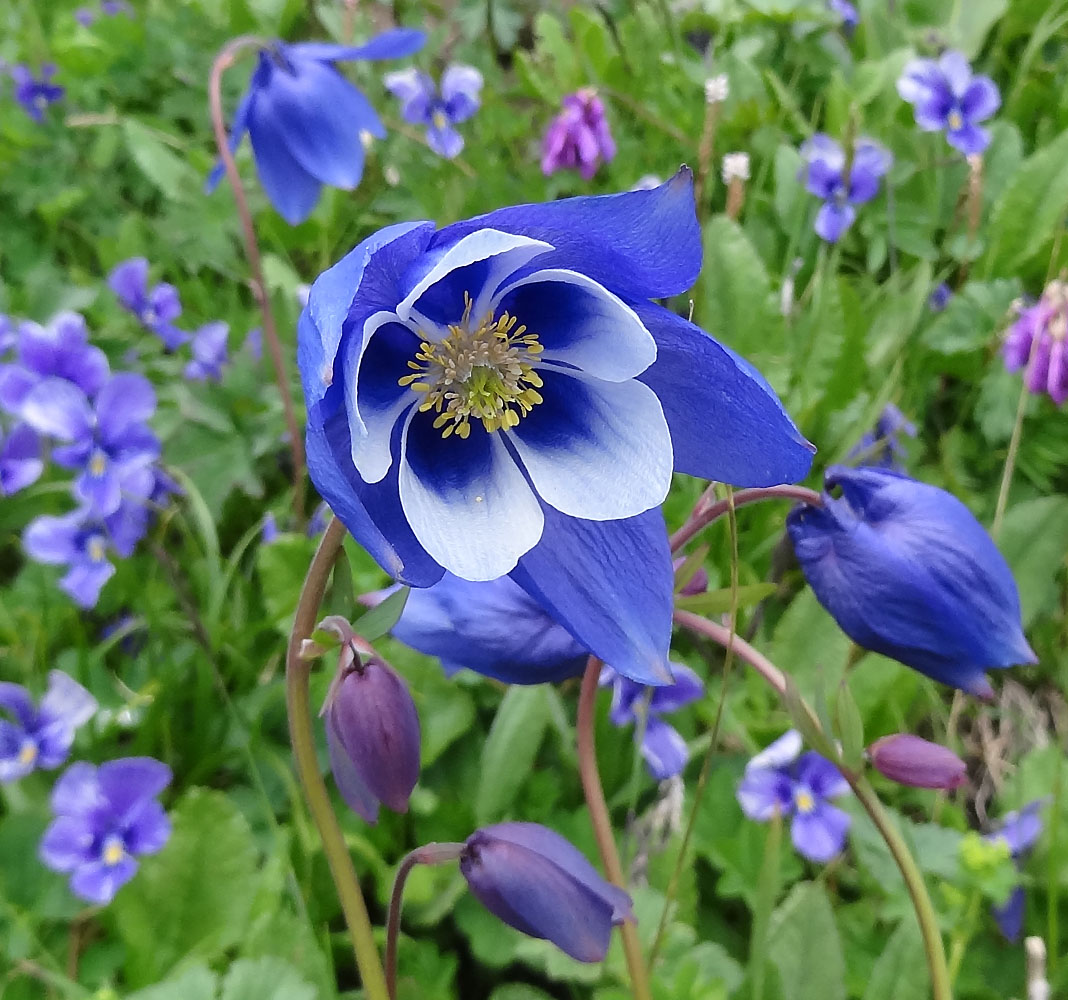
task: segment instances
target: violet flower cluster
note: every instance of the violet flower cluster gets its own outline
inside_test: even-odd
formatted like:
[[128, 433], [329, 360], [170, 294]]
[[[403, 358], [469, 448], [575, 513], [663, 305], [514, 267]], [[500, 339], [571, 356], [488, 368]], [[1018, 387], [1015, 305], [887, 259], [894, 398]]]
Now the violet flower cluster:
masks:
[[45, 63], [40, 66], [39, 74], [35, 76], [31, 68], [21, 64], [11, 67], [10, 74], [14, 87], [14, 95], [16, 100], [30, 118], [37, 123], [43, 123], [49, 107], [62, 99], [65, 93], [65, 88], [53, 82], [58, 68], [52, 63]]
[[88, 329], [81, 315], [63, 312], [46, 327], [30, 322], [20, 323], [15, 333], [14, 358], [0, 365], [0, 405], [11, 428], [5, 437], [4, 483], [27, 485], [41, 472], [35, 465], [50, 444], [53, 464], [71, 472], [71, 494], [78, 507], [62, 516], [40, 515], [28, 525], [22, 539], [27, 553], [35, 561], [67, 567], [59, 586], [82, 608], [95, 606], [102, 587], [114, 573], [113, 556], [129, 557], [146, 531], [152, 509], [172, 491], [172, 485], [159, 466], [160, 444], [147, 422], [157, 408], [154, 390], [143, 376], [130, 372], [112, 373], [106, 355], [88, 342]]
[[454, 63], [443, 72], [439, 88], [427, 73], [412, 68], [388, 74], [384, 78], [385, 87], [402, 103], [402, 117], [409, 123], [425, 127], [427, 142], [430, 148], [444, 158], [451, 159], [459, 155], [464, 146], [464, 139], [455, 126], [471, 118], [480, 107], [480, 92], [483, 85], [483, 75], [473, 67]]
[[1023, 371], [1027, 389], [1034, 394], [1047, 394], [1058, 407], [1068, 400], [1068, 283], [1059, 279], [1050, 282], [1037, 303], [1019, 309], [1017, 318], [1008, 331], [1003, 348], [1003, 355], [1007, 369], [1012, 372]]
[[561, 169], [577, 169], [584, 180], [592, 179], [601, 162], [609, 162], [615, 157], [616, 145], [609, 127], [603, 102], [593, 88], [585, 88], [563, 98], [561, 111], [552, 121], [543, 139], [541, 166], [544, 174], [549, 175]]

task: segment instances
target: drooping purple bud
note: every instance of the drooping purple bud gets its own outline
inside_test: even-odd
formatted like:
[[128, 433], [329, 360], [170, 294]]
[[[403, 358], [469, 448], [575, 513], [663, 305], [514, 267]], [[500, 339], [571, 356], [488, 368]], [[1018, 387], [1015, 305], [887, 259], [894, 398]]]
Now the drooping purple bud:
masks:
[[404, 813], [420, 772], [420, 724], [415, 706], [404, 680], [384, 661], [376, 657], [361, 661], [351, 641], [344, 641], [337, 674], [323, 708], [331, 767], [339, 790], [348, 805], [369, 823], [376, 823], [380, 803], [397, 813]]
[[472, 892], [499, 920], [534, 938], [547, 939], [576, 960], [586, 962], [603, 962], [608, 949], [612, 927], [633, 918], [631, 898], [624, 890], [605, 881], [582, 854], [562, 836], [536, 823], [508, 822], [479, 829], [467, 839], [459, 866]]
[[956, 754], [944, 747], [908, 733], [898, 733], [878, 739], [868, 750], [868, 756], [873, 767], [883, 775], [901, 784], [914, 787], [947, 790], [955, 789], [966, 781], [966, 765]]

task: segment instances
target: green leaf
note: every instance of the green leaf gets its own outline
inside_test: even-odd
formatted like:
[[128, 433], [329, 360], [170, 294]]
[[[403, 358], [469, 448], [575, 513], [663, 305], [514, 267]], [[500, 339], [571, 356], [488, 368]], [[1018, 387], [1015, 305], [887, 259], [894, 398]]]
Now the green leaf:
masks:
[[925, 1000], [929, 996], [930, 986], [922, 941], [916, 920], [912, 915], [907, 915], [893, 932], [884, 950], [875, 963], [863, 996], [863, 1000]]
[[480, 825], [501, 818], [514, 800], [521, 786], [528, 776], [550, 721], [550, 707], [544, 685], [525, 686], [513, 685], [506, 691], [491, 727], [483, 749], [482, 764], [476, 796], [475, 812]]
[[292, 620], [307, 571], [317, 545], [316, 541], [298, 533], [281, 533], [270, 545], [261, 545], [256, 552], [256, 567], [265, 606], [271, 621], [282, 634], [288, 635], [292, 625]]
[[198, 187], [196, 175], [188, 163], [169, 148], [160, 137], [160, 133], [131, 118], [122, 120], [122, 131], [127, 148], [131, 156], [144, 175], [169, 199], [178, 200]]
[[999, 332], [1008, 323], [1010, 306], [1020, 293], [1020, 285], [1017, 279], [1000, 279], [990, 282], [969, 282], [960, 292], [953, 296], [946, 308], [922, 335], [922, 344], [943, 356], [986, 349], [996, 338]]
[[796, 885], [771, 918], [769, 932], [769, 956], [780, 975], [784, 1000], [846, 1000], [845, 967], [840, 938], [833, 911], [823, 888], [816, 883], [804, 882]]
[[1059, 594], [1058, 577], [1065, 564], [1068, 550], [1068, 496], [1056, 495], [1028, 500], [1014, 506], [1006, 512], [998, 545], [1013, 571], [1020, 593], [1024, 627], [1028, 626], [1041, 614], [1052, 611], [1056, 606]]
[[858, 706], [852, 695], [847, 680], [843, 681], [839, 687], [836, 704], [837, 733], [841, 741], [843, 759], [846, 765], [852, 768], [859, 769], [863, 761], [864, 743], [864, 732], [863, 721]]
[[126, 995], [126, 1000], [215, 1000], [217, 984], [216, 975], [203, 965], [195, 965], [186, 968], [181, 974], [156, 984]]
[[171, 813], [173, 833], [162, 853], [144, 859], [136, 878], [117, 895], [111, 909], [128, 950], [127, 972], [133, 984], [152, 982], [184, 959], [214, 960], [240, 940], [246, 929], [259, 881], [259, 858], [247, 822], [230, 799], [220, 792], [192, 789]]
[[389, 632], [399, 621], [410, 592], [410, 587], [403, 586], [357, 620], [353, 625], [354, 631], [365, 640], [372, 642]]
[[792, 602], [776, 626], [768, 654], [769, 659], [794, 679], [805, 697], [814, 697], [819, 690], [834, 690], [843, 675], [851, 643], [827, 611], [820, 605], [811, 589], [804, 589]]
[[1016, 172], [996, 204], [990, 224], [988, 250], [984, 257], [984, 274], [1012, 273], [1034, 257], [1046, 255], [1055, 230], [1068, 206], [1068, 172], [1063, 168], [1068, 159], [1068, 130], [1027, 158]]
[[240, 959], [233, 964], [224, 979], [220, 1000], [317, 1000], [317, 990], [302, 978], [298, 971], [289, 963], [275, 957], [267, 956], [255, 959]]
[[[679, 597], [676, 602], [679, 608], [701, 614], [723, 614], [731, 611], [732, 601], [732, 593], [730, 587], [694, 595]], [[775, 593], [778, 588], [774, 583], [758, 583], [737, 587], [737, 607], [742, 608], [754, 605]]]

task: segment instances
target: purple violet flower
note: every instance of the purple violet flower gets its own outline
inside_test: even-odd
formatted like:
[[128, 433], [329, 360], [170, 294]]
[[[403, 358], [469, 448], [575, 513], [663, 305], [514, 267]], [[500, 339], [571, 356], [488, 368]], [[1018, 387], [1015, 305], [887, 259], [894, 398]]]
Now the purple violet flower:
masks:
[[660, 717], [664, 714], [673, 712], [701, 698], [704, 693], [704, 684], [696, 673], [684, 665], [672, 662], [670, 666], [674, 680], [672, 684], [650, 688], [623, 677], [607, 666], [602, 668], [599, 680], [600, 686], [612, 686], [612, 703], [609, 716], [611, 722], [619, 728], [633, 723], [637, 738], [642, 714], [647, 717], [642, 735], [641, 753], [652, 776], [657, 780], [664, 780], [681, 773], [690, 757], [685, 740], [672, 726]]
[[798, 731], [790, 730], [749, 761], [737, 792], [738, 801], [747, 818], [763, 822], [769, 820], [776, 814], [791, 818], [791, 837], [796, 850], [803, 856], [815, 862], [827, 862], [843, 850], [851, 821], [850, 816], [828, 802], [849, 793], [848, 783], [832, 763], [813, 751], [801, 754], [802, 740]]
[[[1004, 843], [1008, 847], [1011, 857], [1019, 869], [1041, 835], [1044, 828], [1040, 813], [1049, 800], [1044, 798], [1029, 803], [1021, 809], [1006, 814], [995, 828], [984, 836], [988, 841]], [[1025, 891], [1022, 885], [1016, 885], [1005, 904], [992, 907], [992, 913], [1003, 936], [1012, 943], [1018, 941], [1022, 932], [1026, 898]]]
[[923, 132], [945, 131], [947, 143], [965, 155], [981, 154], [991, 142], [989, 132], [978, 124], [990, 118], [1000, 107], [1001, 99], [997, 86], [988, 76], [975, 76], [962, 52], [947, 49], [937, 60], [921, 59], [909, 61], [897, 83], [897, 90], [902, 98], [914, 106], [915, 122]]
[[859, 24], [859, 15], [856, 7], [848, 0], [827, 0], [828, 7], [839, 19], [842, 30], [847, 37], [851, 37]]
[[565, 96], [562, 101], [562, 110], [552, 121], [543, 139], [541, 167], [544, 174], [549, 175], [560, 169], [578, 169], [584, 180], [592, 179], [601, 161], [608, 162], [615, 156], [616, 146], [607, 122], [604, 105], [594, 89], [585, 87], [573, 94]]
[[52, 770], [62, 765], [68, 757], [77, 729], [90, 719], [98, 707], [96, 701], [88, 691], [62, 671], [52, 670], [49, 674], [48, 689], [36, 706], [28, 691], [16, 683], [0, 682], [0, 713], [7, 712], [12, 718], [7, 720], [0, 715], [0, 783], [11, 782], [27, 775], [36, 769]]
[[96, 18], [95, 13], [90, 9], [86, 7], [81, 7], [76, 10], [74, 14], [75, 20], [82, 26], [87, 28], [92, 25]]
[[931, 312], [938, 313], [942, 312], [946, 307], [953, 296], [952, 289], [944, 281], [933, 289], [928, 299], [928, 307]]
[[30, 68], [24, 65], [16, 65], [11, 68], [10, 74], [15, 85], [14, 96], [30, 118], [42, 124], [48, 107], [62, 98], [65, 92], [63, 87], [51, 82], [56, 72], [56, 65], [49, 63], [41, 65], [40, 76], [35, 78]]
[[31, 485], [39, 478], [44, 468], [38, 436], [32, 428], [20, 422], [5, 432], [0, 426], [0, 496], [10, 496]]
[[603, 962], [608, 949], [612, 927], [634, 919], [629, 894], [604, 880], [580, 851], [558, 833], [536, 823], [507, 822], [480, 828], [466, 840], [459, 867], [471, 890], [483, 905], [503, 922], [529, 936], [550, 941], [574, 959], [584, 962]]
[[46, 327], [27, 321], [19, 324], [16, 335], [16, 361], [0, 365], [0, 409], [20, 417], [23, 405], [30, 391], [42, 380], [51, 377], [67, 380], [88, 396], [96, 394], [110, 377], [108, 359], [100, 349], [88, 343], [88, 331], [83, 317], [76, 313], [67, 312], [57, 315]]
[[313, 512], [306, 527], [306, 536], [310, 538], [316, 538], [325, 531], [331, 513], [328, 505], [324, 502], [320, 502]]
[[1024, 370], [1027, 389], [1034, 394], [1047, 393], [1058, 407], [1068, 400], [1068, 283], [1055, 279], [1048, 285], [1037, 304], [1019, 309], [1017, 318], [1010, 328], [1004, 344], [1003, 355], [1007, 369], [1011, 372]]
[[63, 467], [80, 471], [73, 488], [74, 496], [94, 514], [103, 517], [115, 513], [124, 499], [135, 499], [144, 502], [150, 497], [156, 484], [154, 464], [160, 453], [159, 441], [144, 421], [155, 411], [156, 399], [150, 382], [139, 374], [126, 372], [112, 375], [91, 402], [81, 390], [69, 382], [56, 378], [44, 379], [28, 393], [22, 407], [23, 419], [38, 432], [58, 439], [65, 443], [53, 450], [53, 459]]
[[144, 258], [131, 258], [117, 265], [108, 276], [108, 284], [119, 300], [121, 305], [135, 316], [142, 326], [160, 338], [168, 351], [172, 351], [189, 339], [189, 335], [175, 326], [173, 322], [183, 312], [177, 289], [169, 283], [158, 283], [150, 290], [148, 286], [148, 261]]
[[263, 517], [261, 529], [261, 544], [266, 545], [272, 544], [277, 540], [280, 533], [276, 517], [272, 512], [267, 512]]
[[847, 157], [845, 152], [837, 142], [825, 134], [817, 133], [801, 146], [800, 153], [806, 164], [799, 177], [804, 180], [807, 190], [824, 201], [817, 215], [814, 227], [818, 236], [830, 243], [835, 243], [849, 229], [856, 217], [855, 205], [871, 201], [878, 193], [880, 180], [890, 168], [893, 161], [890, 153], [874, 141], [864, 138], [858, 140], [854, 149], [847, 183], [845, 176]]
[[906, 418], [899, 408], [893, 403], [887, 403], [876, 422], [874, 428], [862, 435], [856, 446], [849, 453], [849, 458], [860, 461], [863, 465], [900, 471], [904, 471], [905, 449], [900, 440], [902, 434], [915, 438], [917, 434], [917, 427]]
[[[291, 44], [276, 41], [261, 49], [247, 90], [234, 113], [228, 146], [233, 155], [248, 132], [259, 178], [271, 203], [292, 226], [301, 223], [310, 215], [318, 201], [323, 183], [349, 191], [360, 183], [364, 165], [363, 132], [382, 139], [386, 131], [369, 100], [335, 68], [338, 61], [402, 58], [420, 50], [425, 40], [423, 32], [412, 29], [392, 29], [359, 46], [314, 42]], [[213, 191], [224, 173], [220, 161], [206, 180], [206, 191]]]
[[101, 0], [100, 7], [102, 13], [106, 16], [116, 16], [121, 13], [126, 15], [131, 18], [135, 15], [132, 7], [126, 0]]
[[198, 329], [193, 336], [191, 345], [193, 358], [185, 367], [184, 374], [187, 379], [205, 381], [221, 381], [222, 369], [228, 359], [227, 346], [229, 327], [227, 323], [219, 321], [206, 324]]
[[138, 869], [137, 856], [159, 852], [170, 838], [171, 824], [157, 798], [172, 779], [171, 770], [164, 764], [148, 756], [114, 760], [97, 767], [84, 761], [73, 764], [61, 777], [52, 791], [52, 807], [56, 817], [45, 833], [39, 848], [40, 859], [51, 869], [69, 874], [72, 893], [92, 903], [107, 904]]
[[453, 64], [446, 69], [441, 78], [439, 92], [428, 74], [413, 68], [387, 74], [384, 78], [385, 87], [402, 102], [402, 117], [409, 123], [426, 127], [427, 143], [432, 150], [445, 158], [451, 159], [459, 155], [464, 146], [464, 139], [454, 126], [472, 117], [481, 105], [479, 96], [483, 83], [482, 73], [468, 65]]

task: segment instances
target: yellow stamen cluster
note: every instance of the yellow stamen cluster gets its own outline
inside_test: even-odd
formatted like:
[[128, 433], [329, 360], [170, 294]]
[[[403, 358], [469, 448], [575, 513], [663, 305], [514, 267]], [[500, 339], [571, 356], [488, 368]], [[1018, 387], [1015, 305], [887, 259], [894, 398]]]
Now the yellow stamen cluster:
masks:
[[38, 749], [35, 743], [27, 739], [21, 746], [18, 756], [19, 763], [25, 766], [32, 764], [36, 761], [38, 754]]
[[795, 804], [799, 812], [806, 814], [813, 811], [815, 807], [815, 802], [811, 794], [803, 790], [798, 790], [795, 795]]
[[506, 312], [495, 319], [490, 314], [475, 324], [471, 322], [472, 300], [465, 292], [465, 310], [460, 323], [448, 326], [449, 334], [440, 343], [422, 342], [414, 360], [407, 364], [416, 373], [400, 378], [399, 383], [427, 396], [419, 411], [437, 411], [434, 427], [442, 430], [443, 439], [454, 433], [465, 439], [470, 435], [470, 419], [480, 420], [487, 432], [513, 427], [543, 398], [536, 390], [544, 383], [531, 364], [544, 349], [535, 333], [526, 333], [527, 328]]
[[122, 859], [126, 853], [123, 843], [119, 838], [112, 836], [105, 841], [101, 854], [104, 864], [111, 866], [117, 865]]

